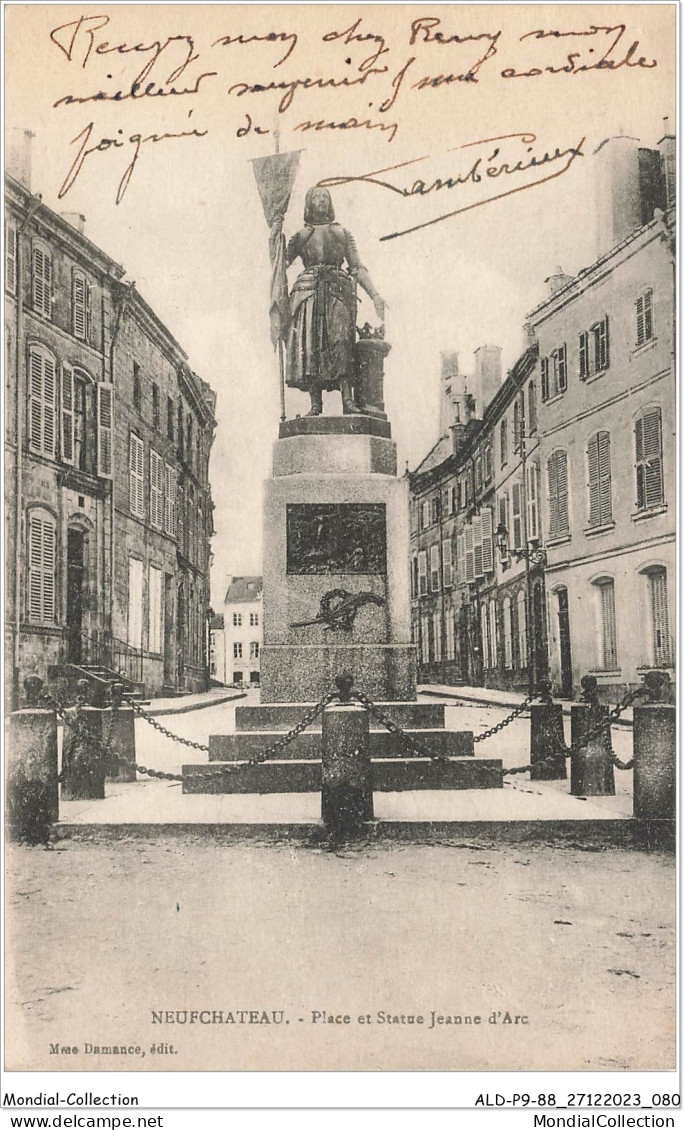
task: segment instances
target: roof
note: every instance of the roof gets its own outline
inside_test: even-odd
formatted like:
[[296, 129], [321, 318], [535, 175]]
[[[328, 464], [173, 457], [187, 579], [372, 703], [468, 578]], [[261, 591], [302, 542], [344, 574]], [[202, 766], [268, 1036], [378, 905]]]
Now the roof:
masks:
[[422, 461], [415, 469], [413, 474], [422, 474], [442, 464], [453, 452], [453, 440], [451, 434], [447, 434], [440, 437], [439, 439]]
[[223, 614], [213, 614], [210, 619], [209, 626], [211, 630], [224, 630], [224, 618]]
[[238, 603], [246, 603], [259, 600], [263, 590], [263, 576], [251, 576], [237, 577], [233, 577], [225, 597], [225, 604]]

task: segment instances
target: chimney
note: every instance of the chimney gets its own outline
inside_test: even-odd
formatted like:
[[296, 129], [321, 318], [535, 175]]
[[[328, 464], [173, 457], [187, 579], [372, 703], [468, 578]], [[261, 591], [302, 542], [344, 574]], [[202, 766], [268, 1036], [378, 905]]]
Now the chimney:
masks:
[[530, 322], [526, 322], [523, 326], [523, 349], [528, 350], [537, 343], [538, 339], [536, 331]]
[[501, 347], [485, 345], [478, 348], [475, 352], [475, 391], [480, 407], [480, 417], [484, 412], [485, 408], [495, 396], [501, 384]]
[[597, 228], [597, 256], [601, 257], [642, 225], [642, 197], [638, 139], [625, 136], [616, 136], [604, 140], [595, 151], [596, 218]]
[[663, 136], [658, 144], [660, 155], [661, 165], [664, 181], [664, 205], [666, 209], [674, 208], [676, 200], [676, 140], [674, 134], [670, 132], [669, 117], [663, 117]]
[[83, 214], [75, 212], [61, 212], [60, 214], [62, 219], [63, 219], [83, 235], [84, 232], [84, 227], [86, 218]]
[[573, 277], [565, 274], [560, 266], [556, 266], [552, 274], [544, 280], [548, 287], [549, 297], [553, 295], [571, 281]]
[[463, 378], [459, 376], [458, 361], [458, 353], [449, 351], [442, 351], [441, 359], [440, 428], [440, 435], [448, 434], [450, 426], [459, 420], [459, 403]]
[[35, 135], [29, 130], [13, 127], [9, 132], [7, 139], [6, 156], [6, 169], [7, 173], [31, 192], [31, 170], [32, 140]]
[[451, 426], [452, 440], [452, 454], [456, 456], [458, 455], [465, 439], [466, 427], [464, 422], [456, 422]]

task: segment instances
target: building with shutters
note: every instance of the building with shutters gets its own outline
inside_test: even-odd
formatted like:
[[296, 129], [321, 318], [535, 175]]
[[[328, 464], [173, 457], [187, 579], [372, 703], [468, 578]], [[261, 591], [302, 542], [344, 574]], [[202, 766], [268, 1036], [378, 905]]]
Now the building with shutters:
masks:
[[223, 622], [224, 672], [222, 681], [231, 684], [246, 684], [257, 687], [260, 683], [260, 655], [263, 636], [263, 578], [259, 576], [234, 576], [229, 578], [224, 604]]
[[7, 686], [15, 703], [27, 675], [52, 676], [63, 667], [120, 673], [152, 694], [167, 690], [197, 690], [206, 687], [209, 558], [213, 516], [207, 466], [214, 428], [215, 393], [189, 369], [185, 353], [123, 274], [125, 270], [86, 237], [82, 215], [53, 213], [30, 189], [30, 165], [25, 145], [22, 158], [6, 177], [5, 258], [6, 383], [5, 387], [6, 655]]
[[595, 153], [600, 224], [597, 260], [572, 279], [559, 273], [550, 280], [550, 295], [528, 317], [538, 338], [541, 361], [540, 427], [543, 494], [543, 538], [547, 556], [546, 574], [550, 672], [556, 691], [568, 695], [578, 691], [582, 674], [595, 674], [606, 699], [617, 698], [651, 668], [674, 670], [675, 528], [675, 406], [674, 139], [666, 131], [657, 151], [644, 149], [634, 138], [609, 138]]

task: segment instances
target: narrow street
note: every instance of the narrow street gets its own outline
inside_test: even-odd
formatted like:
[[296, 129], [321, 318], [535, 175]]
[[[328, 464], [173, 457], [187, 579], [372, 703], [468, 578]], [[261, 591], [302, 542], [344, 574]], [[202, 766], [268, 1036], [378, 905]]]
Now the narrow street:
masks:
[[[7, 854], [8, 1022], [13, 1039], [8, 1067], [58, 1070], [353, 1069], [653, 1070], [674, 1065], [674, 859], [671, 855], [603, 848], [590, 841], [506, 844], [463, 836], [432, 844], [374, 844], [335, 850], [283, 842], [224, 843], [199, 826], [174, 835], [165, 830], [100, 837], [92, 832], [58, 842], [54, 851], [11, 846]], [[232, 705], [162, 718], [178, 734], [200, 740], [233, 724]], [[137, 758], [156, 768], [177, 769], [188, 755], [140, 720]], [[528, 721], [512, 722], [491, 752], [511, 765], [526, 760]], [[506, 715], [503, 708], [449, 707], [447, 724], [480, 730]], [[626, 757], [631, 734], [618, 731], [615, 752]], [[533, 789], [525, 776], [514, 787]]]

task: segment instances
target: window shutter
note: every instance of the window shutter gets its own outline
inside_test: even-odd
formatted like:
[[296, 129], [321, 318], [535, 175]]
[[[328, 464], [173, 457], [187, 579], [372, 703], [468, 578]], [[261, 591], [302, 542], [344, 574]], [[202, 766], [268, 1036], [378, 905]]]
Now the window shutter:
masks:
[[506, 596], [503, 602], [503, 631], [504, 653], [504, 666], [509, 670], [512, 666], [512, 610], [510, 597]]
[[528, 407], [529, 429], [530, 433], [536, 432], [537, 426], [537, 415], [536, 392], [534, 381], [531, 381], [528, 386]]
[[467, 584], [475, 580], [474, 552], [474, 533], [472, 524], [469, 523], [465, 528], [464, 538], [465, 540], [465, 578]]
[[612, 495], [610, 449], [610, 434], [606, 432], [600, 432], [597, 437], [598, 449], [599, 502], [601, 525], [612, 521]]
[[149, 504], [150, 524], [161, 531], [163, 523], [163, 461], [158, 452], [150, 449], [150, 491]]
[[603, 630], [603, 648], [602, 665], [604, 669], [611, 670], [616, 669], [618, 665], [617, 650], [615, 595], [614, 582], [610, 580], [600, 584], [602, 620]]
[[87, 298], [88, 288], [85, 278], [80, 271], [73, 272], [72, 287], [73, 331], [77, 338], [85, 341], [87, 334]]
[[525, 595], [523, 591], [519, 591], [517, 602], [518, 624], [518, 641], [519, 663], [520, 668], [525, 668], [528, 666], [527, 645], [527, 613]]
[[489, 631], [488, 606], [484, 601], [481, 605], [481, 635], [482, 657], [484, 667], [489, 667], [490, 663], [489, 646]]
[[548, 357], [541, 358], [541, 389], [542, 401], [546, 402], [549, 398], [549, 383], [548, 372], [549, 362]]
[[142, 439], [131, 431], [129, 442], [129, 499], [131, 513], [138, 517], [144, 517], [144, 467], [143, 463], [144, 451], [144, 445]]
[[603, 370], [609, 367], [609, 335], [608, 316], [599, 324], [599, 333], [598, 337], [599, 349], [599, 355], [597, 359], [597, 369]]
[[539, 536], [539, 465], [535, 463], [528, 468], [527, 477], [528, 494], [527, 533], [528, 539], [537, 539]]
[[52, 259], [50, 253], [39, 245], [34, 245], [33, 252], [33, 305], [35, 310], [47, 317], [51, 317], [52, 299]]
[[521, 510], [521, 485], [516, 483], [512, 488], [513, 535], [512, 547], [518, 549], [522, 549], [522, 533]]
[[664, 500], [662, 458], [661, 412], [659, 408], [646, 413], [636, 421], [637, 494], [637, 504], [640, 509], [661, 505]]
[[670, 640], [666, 574], [664, 568], [650, 574], [649, 579], [652, 621], [653, 653], [653, 662], [656, 667], [670, 666], [673, 662], [672, 648]]
[[491, 667], [496, 667], [498, 663], [497, 614], [497, 608], [495, 600], [491, 599], [489, 605], [490, 643], [490, 653]]
[[445, 539], [442, 543], [442, 562], [444, 585], [445, 589], [453, 586], [453, 555], [451, 539]]
[[474, 575], [476, 579], [484, 576], [483, 563], [482, 528], [481, 515], [476, 515], [472, 521], [474, 560]]
[[61, 457], [63, 461], [73, 465], [74, 459], [74, 378], [73, 371], [69, 365], [63, 365], [61, 375]]
[[649, 289], [645, 294], [643, 299], [644, 333], [644, 340], [651, 340], [653, 333], [653, 316], [652, 303], [653, 293]]
[[645, 296], [640, 296], [636, 302], [637, 341], [636, 342], [637, 346], [643, 344], [646, 339], [645, 331], [644, 308]]
[[567, 466], [567, 455], [563, 450], [552, 454], [547, 464], [549, 500], [549, 534], [551, 538], [562, 536], [569, 533]]
[[172, 536], [176, 536], [177, 529], [182, 521], [182, 505], [179, 498], [179, 513], [177, 518], [176, 501], [177, 484], [175, 468], [165, 463], [164, 518], [164, 532]]
[[466, 582], [465, 567], [465, 535], [462, 533], [457, 536], [457, 579], [459, 584], [463, 586]]
[[57, 380], [56, 364], [51, 357], [44, 357], [43, 374], [44, 411], [43, 424], [43, 449], [45, 453], [54, 456], [56, 443]]
[[514, 404], [513, 424], [514, 440], [514, 450], [519, 451], [521, 436], [520, 423], [520, 410], [518, 400]]
[[567, 390], [567, 348], [565, 342], [558, 351], [558, 387], [560, 392], [563, 392]]
[[55, 622], [55, 601], [56, 533], [54, 520], [38, 515], [31, 515], [29, 526], [29, 579], [28, 610], [29, 620], [36, 622]]
[[439, 544], [435, 543], [430, 548], [430, 555], [431, 591], [435, 592], [439, 591], [440, 585], [440, 578], [439, 563], [440, 549]]
[[85, 336], [85, 340], [89, 342], [91, 341], [93, 315], [92, 310], [92, 300], [93, 288], [86, 283], [85, 290], [86, 315]]
[[591, 526], [600, 524], [600, 502], [599, 479], [598, 436], [594, 436], [590, 441], [588, 448], [589, 499], [589, 525]]
[[554, 453], [547, 461], [548, 494], [549, 504], [549, 534], [550, 538], [554, 538], [558, 536], [559, 525], [558, 484], [558, 453]]
[[493, 513], [491, 508], [487, 507], [482, 509], [481, 514], [482, 540], [482, 561], [484, 573], [491, 573], [494, 569], [493, 534]]
[[113, 475], [113, 434], [114, 388], [113, 384], [101, 382], [97, 384], [97, 470], [98, 476], [111, 479]]
[[43, 356], [35, 350], [31, 350], [30, 355], [29, 423], [30, 445], [38, 451], [42, 451], [43, 433], [42, 423], [43, 415]]
[[17, 243], [18, 239], [17, 228], [15, 224], [7, 222], [5, 228], [5, 247], [6, 251], [5, 266], [5, 286], [8, 292], [12, 294], [17, 294]]
[[580, 379], [586, 379], [589, 374], [589, 363], [588, 334], [584, 332], [579, 335], [579, 373]]

